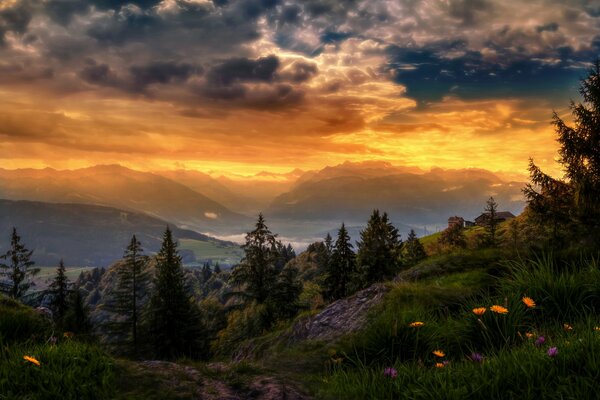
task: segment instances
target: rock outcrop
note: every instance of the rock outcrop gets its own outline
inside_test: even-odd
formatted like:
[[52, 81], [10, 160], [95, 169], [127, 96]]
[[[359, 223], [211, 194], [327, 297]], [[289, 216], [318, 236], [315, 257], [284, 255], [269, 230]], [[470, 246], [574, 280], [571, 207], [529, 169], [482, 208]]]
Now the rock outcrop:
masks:
[[344, 335], [358, 331], [364, 326], [368, 313], [373, 307], [381, 302], [384, 296], [390, 289], [384, 284], [375, 284], [347, 298], [338, 300], [325, 307], [322, 311], [315, 315], [298, 320], [293, 326], [291, 337], [293, 342], [305, 340], [320, 340], [329, 341], [337, 339]]

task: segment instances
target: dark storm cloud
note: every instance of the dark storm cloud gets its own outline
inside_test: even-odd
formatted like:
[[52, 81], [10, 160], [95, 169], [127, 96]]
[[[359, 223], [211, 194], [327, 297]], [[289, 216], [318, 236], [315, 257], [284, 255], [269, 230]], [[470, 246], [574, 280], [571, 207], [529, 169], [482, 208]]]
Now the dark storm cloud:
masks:
[[491, 12], [493, 9], [493, 5], [491, 1], [487, 0], [452, 0], [449, 5], [449, 15], [454, 18], [459, 19], [463, 25], [470, 26], [482, 21], [481, 14]]
[[536, 27], [537, 32], [541, 33], [546, 31], [549, 32], [556, 32], [559, 28], [559, 24], [555, 22], [554, 22], [542, 25]]
[[163, 84], [174, 82], [184, 82], [192, 76], [201, 74], [203, 70], [202, 67], [190, 65], [191, 64], [179, 64], [171, 62], [157, 62], [146, 65], [130, 67], [130, 73], [133, 78], [133, 83], [134, 87], [142, 89], [149, 85], [156, 83]]
[[11, 31], [20, 34], [24, 34], [27, 30], [29, 23], [32, 18], [32, 7], [28, 1], [26, 2], [22, 2], [12, 7], [0, 9], [0, 46], [4, 43], [5, 34]]
[[261, 82], [268, 82], [273, 81], [276, 72], [280, 64], [279, 57], [272, 55], [254, 60], [246, 58], [236, 58], [228, 60], [214, 67], [208, 72], [207, 77], [208, 81], [213, 85], [218, 86], [228, 86], [237, 82]]
[[280, 76], [283, 80], [286, 80], [295, 83], [299, 83], [308, 81], [318, 74], [318, 69], [317, 65], [313, 63], [309, 63], [301, 61], [296, 61], [291, 66], [288, 71], [284, 71]]

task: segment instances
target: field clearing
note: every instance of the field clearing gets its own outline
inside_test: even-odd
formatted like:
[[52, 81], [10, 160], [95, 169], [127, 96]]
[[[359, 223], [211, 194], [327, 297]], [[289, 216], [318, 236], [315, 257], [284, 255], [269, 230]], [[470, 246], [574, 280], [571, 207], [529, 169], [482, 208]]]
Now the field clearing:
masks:
[[239, 263], [244, 254], [242, 248], [236, 245], [224, 245], [216, 242], [208, 241], [208, 242], [189, 239], [179, 239], [179, 248], [183, 250], [189, 250], [193, 252], [196, 258], [198, 264], [209, 261], [213, 264], [217, 262], [221, 264], [233, 265]]

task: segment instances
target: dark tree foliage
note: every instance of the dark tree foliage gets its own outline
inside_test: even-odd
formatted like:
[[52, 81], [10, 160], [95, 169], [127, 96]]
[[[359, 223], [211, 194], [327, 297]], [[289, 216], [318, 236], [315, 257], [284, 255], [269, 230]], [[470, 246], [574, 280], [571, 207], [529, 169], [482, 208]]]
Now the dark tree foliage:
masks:
[[48, 292], [52, 297], [50, 305], [56, 321], [61, 323], [69, 307], [69, 295], [70, 291], [69, 286], [69, 281], [65, 274], [66, 270], [63, 260], [61, 260], [57, 268], [57, 272], [52, 282], [49, 286]]
[[201, 325], [199, 311], [186, 291], [185, 282], [185, 276], [180, 255], [177, 250], [177, 245], [173, 238], [171, 230], [167, 227], [164, 234], [161, 248], [157, 256], [157, 260], [154, 284], [154, 289], [150, 302], [150, 332], [153, 340], [155, 355], [160, 358], [171, 359], [182, 356], [197, 357], [199, 348], [198, 341], [201, 337]]
[[357, 245], [357, 257], [358, 283], [360, 288], [366, 287], [372, 283], [392, 278], [401, 268], [401, 253], [403, 244], [397, 229], [390, 223], [387, 213], [380, 214], [379, 210], [374, 210], [369, 220], [366, 228], [360, 233], [361, 238]]
[[71, 292], [69, 303], [69, 307], [65, 314], [64, 321], [64, 327], [65, 331], [69, 331], [79, 335], [89, 335], [91, 332], [91, 324], [88, 315], [88, 310], [84, 302], [81, 292], [77, 288]]
[[298, 278], [298, 269], [292, 266], [286, 265], [279, 274], [271, 296], [269, 300], [272, 304], [273, 308], [273, 314], [276, 319], [288, 319], [294, 317], [297, 313], [299, 309], [298, 299], [302, 291], [303, 287], [302, 283]]
[[208, 262], [205, 262], [201, 270], [202, 282], [205, 283], [210, 279], [213, 273]]
[[463, 231], [463, 227], [457, 224], [454, 224], [444, 230], [438, 240], [438, 243], [444, 246], [447, 246], [451, 248], [466, 248], [467, 244], [465, 236]]
[[8, 262], [0, 264], [1, 275], [5, 281], [5, 285], [2, 285], [3, 291], [9, 296], [15, 299], [21, 299], [33, 284], [32, 279], [40, 270], [39, 268], [33, 268], [34, 263], [31, 259], [33, 251], [28, 249], [21, 243], [21, 239], [14, 227], [11, 236], [10, 247], [8, 251], [0, 257]]
[[336, 242], [332, 249], [331, 255], [327, 264], [325, 272], [323, 296], [329, 300], [335, 300], [347, 296], [350, 292], [351, 284], [351, 280], [355, 273], [356, 268], [355, 263], [355, 255], [353, 250], [353, 246], [350, 242], [350, 237], [346, 229], [344, 223], [339, 230]]
[[284, 245], [279, 241], [277, 241], [277, 246], [276, 244], [278, 256], [276, 266], [277, 271], [281, 271], [288, 262], [296, 257], [295, 251], [291, 245], [292, 244]]
[[120, 335], [124, 337], [124, 344], [133, 355], [137, 355], [139, 348], [139, 332], [141, 312], [141, 304], [143, 299], [147, 292], [147, 288], [150, 278], [146, 268], [148, 259], [142, 254], [144, 250], [134, 234], [124, 254], [124, 260], [117, 270], [117, 282], [115, 290], [113, 292], [115, 303], [113, 310], [122, 317], [114, 326], [114, 329], [118, 330]]
[[543, 172], [530, 159], [530, 172], [531, 182], [524, 190], [529, 208], [537, 221], [542, 225], [549, 227], [555, 244], [561, 241], [561, 230], [570, 224], [583, 228], [583, 234], [595, 238], [599, 237], [600, 219], [600, 60], [596, 62], [586, 78], [582, 80], [579, 91], [583, 99], [582, 103], [571, 102], [570, 107], [573, 119], [573, 126], [568, 125], [555, 111], [553, 118], [559, 144], [559, 161], [563, 166], [565, 174], [564, 180], [553, 178]]
[[484, 211], [485, 218], [484, 222], [485, 232], [485, 244], [490, 247], [497, 247], [497, 231], [499, 222], [498, 220], [497, 213], [498, 205], [494, 198], [490, 197], [487, 201]]
[[222, 271], [220, 266], [218, 262], [217, 261], [214, 267], [214, 274], [220, 274]]
[[281, 257], [279, 251], [279, 244], [274, 234], [270, 232], [261, 213], [260, 213], [254, 230], [246, 234], [246, 242], [242, 247], [245, 253], [244, 257], [238, 265], [234, 267], [229, 281], [235, 286], [240, 287], [240, 291], [234, 292], [234, 295], [241, 297], [247, 301], [255, 301], [259, 304], [264, 304], [270, 294], [271, 289], [274, 287], [278, 273], [278, 264], [281, 263]]
[[408, 265], [414, 265], [427, 257], [427, 255], [423, 246], [412, 228], [404, 244], [403, 249], [403, 258], [404, 262]]

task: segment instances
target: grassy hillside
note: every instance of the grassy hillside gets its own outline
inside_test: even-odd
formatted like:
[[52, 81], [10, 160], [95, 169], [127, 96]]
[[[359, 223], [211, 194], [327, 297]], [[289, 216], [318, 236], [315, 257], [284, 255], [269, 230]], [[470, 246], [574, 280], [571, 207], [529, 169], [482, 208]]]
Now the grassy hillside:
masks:
[[192, 239], [180, 239], [179, 241], [180, 249], [191, 251], [194, 253], [197, 263], [207, 262], [210, 261], [213, 265], [217, 262], [222, 265], [233, 265], [239, 262], [243, 256], [243, 250], [237, 245], [230, 243], [226, 243], [218, 241], [203, 241]]

